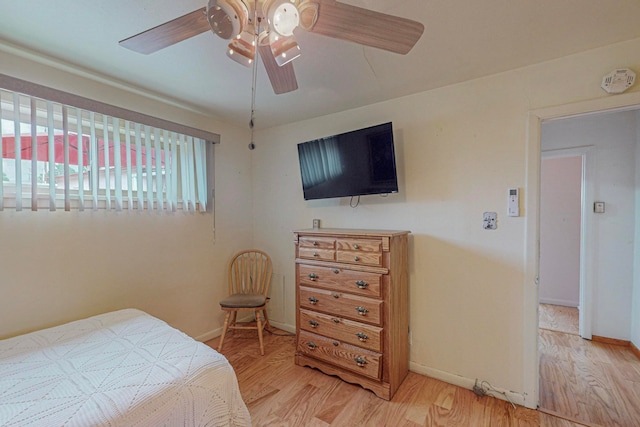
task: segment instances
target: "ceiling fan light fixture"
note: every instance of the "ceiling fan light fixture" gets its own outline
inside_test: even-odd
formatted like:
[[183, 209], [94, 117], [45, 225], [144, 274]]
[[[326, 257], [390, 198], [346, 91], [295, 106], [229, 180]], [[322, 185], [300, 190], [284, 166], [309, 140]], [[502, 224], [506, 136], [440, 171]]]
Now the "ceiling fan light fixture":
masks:
[[256, 51], [255, 36], [251, 33], [247, 31], [244, 31], [232, 39], [228, 46], [227, 55], [229, 57], [240, 64], [248, 67], [251, 66], [255, 58]]
[[299, 46], [294, 37], [294, 36], [283, 37], [271, 32], [269, 36], [269, 45], [277, 64], [281, 67], [286, 64], [297, 58], [302, 54]]
[[288, 0], [275, 0], [268, 3], [267, 8], [267, 17], [270, 28], [274, 31], [283, 36], [292, 36], [294, 29], [300, 24], [300, 17], [298, 9], [292, 1]]
[[207, 18], [211, 28], [214, 33], [224, 39], [230, 39], [238, 35], [243, 32], [247, 25], [249, 14], [247, 6], [240, 0], [209, 0], [207, 8]]

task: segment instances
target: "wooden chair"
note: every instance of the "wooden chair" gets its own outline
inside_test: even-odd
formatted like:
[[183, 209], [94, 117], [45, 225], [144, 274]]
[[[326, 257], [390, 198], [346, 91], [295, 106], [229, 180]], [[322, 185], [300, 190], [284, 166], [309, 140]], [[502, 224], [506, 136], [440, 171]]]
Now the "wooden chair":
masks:
[[[266, 307], [269, 300], [268, 294], [272, 275], [272, 263], [269, 255], [262, 251], [255, 249], [241, 251], [234, 255], [228, 267], [228, 274], [229, 296], [220, 302], [221, 309], [226, 312], [222, 333], [218, 347], [218, 351], [222, 350], [224, 340], [227, 330], [244, 329], [257, 329], [261, 355], [264, 355], [263, 329], [269, 325]], [[237, 322], [237, 313], [248, 311], [254, 312], [255, 318], [255, 325], [251, 322]], [[264, 321], [260, 318], [264, 316]]]

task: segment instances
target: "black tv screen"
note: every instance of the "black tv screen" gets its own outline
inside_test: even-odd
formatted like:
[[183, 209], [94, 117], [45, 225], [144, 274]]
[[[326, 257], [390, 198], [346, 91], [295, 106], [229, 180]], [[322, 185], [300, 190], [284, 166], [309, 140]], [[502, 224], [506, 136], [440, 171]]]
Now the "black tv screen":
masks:
[[376, 194], [394, 193], [398, 191], [392, 122], [382, 124], [349, 132], [313, 140], [298, 144], [298, 150], [304, 197], [305, 200]]

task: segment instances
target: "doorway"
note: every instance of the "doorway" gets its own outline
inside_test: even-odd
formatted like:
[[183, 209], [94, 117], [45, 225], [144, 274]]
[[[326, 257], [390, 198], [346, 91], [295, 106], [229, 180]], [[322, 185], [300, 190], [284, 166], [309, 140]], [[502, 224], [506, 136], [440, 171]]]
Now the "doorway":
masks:
[[[597, 124], [581, 135], [583, 140], [578, 143], [574, 140], [572, 145], [543, 146], [547, 131], [546, 124], [558, 128], [564, 122], [568, 130], [575, 130], [573, 125], [581, 121], [586, 122], [621, 112], [634, 112], [636, 119], [635, 130], [640, 117], [637, 111], [640, 101], [640, 94], [623, 99], [598, 100], [535, 111], [530, 114], [527, 181], [528, 192], [526, 202], [530, 207], [527, 211], [527, 261], [525, 274], [529, 285], [525, 286], [527, 334], [530, 340], [525, 345], [525, 351], [530, 351], [531, 356], [526, 355], [525, 362], [532, 370], [527, 372], [526, 381], [530, 389], [535, 391], [536, 406], [539, 402], [539, 388], [540, 368], [538, 356], [538, 310], [539, 294], [538, 290], [540, 227], [540, 183], [543, 152], [551, 150], [560, 150], [567, 147], [585, 149], [592, 157], [590, 162], [588, 153], [583, 162], [583, 171], [586, 177], [586, 189], [598, 182], [591, 196], [583, 198], [583, 216], [596, 225], [595, 232], [586, 233], [580, 247], [595, 248], [581, 253], [582, 281], [587, 292], [581, 292], [580, 300], [581, 315], [589, 311], [590, 305], [583, 302], [594, 300], [598, 301], [592, 312], [595, 317], [585, 324], [587, 331], [581, 331], [583, 336], [590, 337], [590, 327], [595, 324], [594, 335], [598, 332], [604, 337], [625, 338], [616, 335], [615, 327], [622, 325], [622, 335], [628, 337], [628, 329], [631, 325], [631, 306], [627, 304], [633, 285], [633, 278], [606, 282], [606, 287], [601, 283], [611, 274], [602, 267], [603, 262], [628, 262], [626, 268], [607, 268], [615, 275], [622, 271], [633, 272], [633, 261], [623, 260], [628, 255], [624, 252], [620, 259], [612, 259], [620, 253], [620, 239], [617, 244], [602, 239], [608, 239], [611, 233], [601, 228], [608, 217], [593, 212], [593, 202], [600, 197], [607, 199], [607, 208], [615, 206], [616, 214], [620, 212], [627, 199], [631, 199], [631, 212], [633, 212], [633, 196], [624, 196], [612, 203], [611, 192], [603, 191], [598, 179], [603, 180], [603, 187], [611, 184], [610, 178], [617, 177], [621, 170], [620, 165], [630, 158], [633, 163], [637, 153], [636, 148], [623, 154], [613, 151], [617, 159], [602, 157], [601, 149], [608, 149], [609, 138], [601, 133], [601, 128]], [[623, 185], [617, 184], [618, 188], [633, 188], [637, 186], [632, 174], [631, 181]], [[600, 174], [588, 175], [604, 166], [610, 168]], [[628, 283], [628, 288], [616, 289], [614, 283]], [[634, 147], [638, 142], [638, 133], [633, 133]], [[609, 319], [618, 315], [615, 326]], [[622, 129], [619, 123], [612, 128]], [[589, 145], [602, 144], [590, 149]], [[631, 222], [636, 221], [632, 213]], [[611, 298], [617, 299], [610, 304]], [[592, 144], [589, 139], [597, 141]]]
[[[539, 301], [555, 303], [560, 306], [580, 306], [580, 335], [585, 338], [603, 338], [628, 341], [631, 335], [634, 256], [633, 230], [636, 217], [635, 210], [636, 166], [638, 154], [638, 112], [631, 110], [607, 111], [541, 123], [539, 207]], [[617, 388], [620, 382], [608, 380], [616, 374], [605, 370], [603, 366], [617, 366], [615, 360], [623, 359], [616, 348], [608, 348], [567, 333], [539, 329], [540, 410], [573, 419], [602, 425], [627, 420], [629, 415], [612, 409], [624, 404], [614, 400], [614, 396], [620, 396], [624, 393]], [[603, 364], [602, 355], [611, 350], [611, 357]], [[594, 210], [595, 201], [606, 208]], [[602, 390], [593, 391], [592, 383], [598, 384]], [[594, 353], [599, 353], [598, 361], [593, 357]]]

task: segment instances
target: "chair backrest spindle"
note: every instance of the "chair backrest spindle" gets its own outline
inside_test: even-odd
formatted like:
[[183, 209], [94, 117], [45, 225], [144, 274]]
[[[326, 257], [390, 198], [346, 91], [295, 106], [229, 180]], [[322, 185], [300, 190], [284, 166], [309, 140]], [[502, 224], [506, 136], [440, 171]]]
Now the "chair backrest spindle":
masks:
[[265, 252], [255, 249], [250, 249], [238, 253], [233, 257], [228, 270], [229, 290], [230, 294], [261, 294], [267, 296], [269, 291], [272, 271], [272, 263], [270, 258]]

